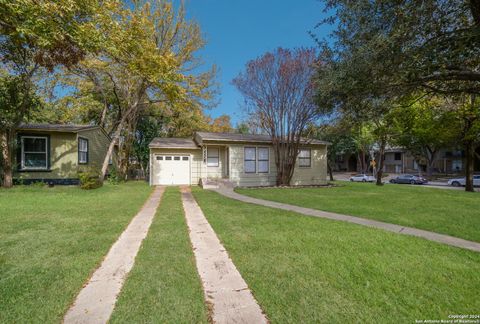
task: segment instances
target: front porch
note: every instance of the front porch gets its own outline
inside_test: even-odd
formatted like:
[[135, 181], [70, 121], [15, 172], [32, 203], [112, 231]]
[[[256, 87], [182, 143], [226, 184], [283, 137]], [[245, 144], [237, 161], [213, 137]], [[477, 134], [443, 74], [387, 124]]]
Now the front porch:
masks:
[[222, 179], [229, 180], [230, 170], [230, 151], [228, 145], [203, 145], [202, 148], [203, 163], [202, 164], [202, 177], [203, 182], [213, 181]]

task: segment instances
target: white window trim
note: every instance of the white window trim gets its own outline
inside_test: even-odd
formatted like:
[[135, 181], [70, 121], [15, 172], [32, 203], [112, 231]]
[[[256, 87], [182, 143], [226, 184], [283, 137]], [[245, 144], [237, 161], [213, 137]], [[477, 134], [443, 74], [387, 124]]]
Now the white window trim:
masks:
[[[259, 175], [265, 175], [270, 174], [270, 158], [271, 156], [270, 151], [270, 147], [266, 146], [243, 146], [244, 153], [243, 162], [243, 173], [246, 175], [250, 175], [254, 174]], [[247, 161], [245, 158], [245, 149], [248, 148], [255, 148], [255, 172], [246, 172], [245, 169], [245, 162]], [[268, 151], [268, 160], [259, 160], [259, 150], [260, 148], [269, 150]], [[259, 172], [259, 161], [268, 161], [268, 171], [266, 172]], [[254, 161], [254, 160], [247, 160], [250, 161]]]
[[[48, 151], [49, 147], [48, 142], [48, 137], [46, 136], [38, 136], [22, 135], [20, 136], [21, 144], [21, 169], [22, 171], [35, 170], [48, 170]], [[25, 167], [25, 153], [30, 153], [39, 154], [44, 152], [25, 152], [24, 149], [24, 138], [31, 138], [35, 139], [36, 138], [45, 140], [45, 167]]]
[[[298, 160], [298, 167], [304, 169], [312, 168], [312, 149], [310, 148], [303, 148], [299, 149], [299, 154], [297, 158]], [[309, 157], [309, 162], [310, 162], [308, 166], [304, 166], [300, 165], [300, 160], [306, 160], [306, 158], [301, 158], [300, 156], [300, 152], [303, 150], [308, 150], [310, 152]]]
[[[256, 153], [257, 161], [257, 173], [260, 174], [269, 174], [270, 172], [270, 148], [268, 147], [257, 147], [257, 155]], [[267, 160], [260, 160], [259, 150], [261, 149], [266, 149], [267, 151]], [[259, 170], [259, 162], [261, 161], [266, 161], [267, 163], [267, 171], [262, 172], [260, 171]]]
[[[257, 147], [255, 146], [244, 146], [243, 149], [244, 153], [243, 162], [243, 168], [244, 174], [257, 174], [258, 169], [257, 166], [257, 155], [258, 157], [257, 151]], [[255, 159], [253, 160], [246, 160], [246, 151], [247, 147], [249, 149], [254, 149], [255, 151]], [[255, 171], [251, 172], [247, 172], [245, 167], [246, 163], [245, 162], [248, 161], [254, 161], [255, 163]]]
[[[207, 167], [219, 167], [220, 165], [220, 148], [216, 147], [218, 148], [212, 147], [214, 148], [209, 148], [207, 147], [206, 161]], [[209, 164], [208, 160], [211, 158], [215, 158], [217, 159], [217, 163], [214, 165], [209, 165]], [[209, 156], [209, 153], [210, 149], [215, 150], [217, 150], [217, 156]]]

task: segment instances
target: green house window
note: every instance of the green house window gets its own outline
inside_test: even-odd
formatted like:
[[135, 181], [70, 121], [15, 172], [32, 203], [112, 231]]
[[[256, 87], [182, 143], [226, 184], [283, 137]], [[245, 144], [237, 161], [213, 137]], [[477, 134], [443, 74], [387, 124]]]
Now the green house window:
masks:
[[48, 137], [40, 136], [21, 136], [21, 170], [44, 170], [48, 169]]
[[79, 164], [87, 164], [88, 162], [88, 140], [84, 138], [79, 138], [78, 143], [78, 158]]

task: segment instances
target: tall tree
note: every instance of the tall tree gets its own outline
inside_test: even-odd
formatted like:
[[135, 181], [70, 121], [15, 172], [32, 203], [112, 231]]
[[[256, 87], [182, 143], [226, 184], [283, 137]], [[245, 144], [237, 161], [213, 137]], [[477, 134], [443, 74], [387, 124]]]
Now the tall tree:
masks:
[[235, 132], [241, 134], [249, 134], [250, 132], [250, 127], [248, 123], [246, 122], [240, 122], [239, 124], [238, 122], [235, 128]]
[[330, 181], [334, 181], [333, 172], [334, 167], [336, 162], [339, 155], [343, 155], [351, 153], [356, 153], [357, 149], [354, 137], [352, 135], [351, 130], [346, 127], [340, 120], [332, 124], [327, 124], [321, 125], [317, 128], [315, 133], [315, 137], [322, 140], [325, 140], [331, 143], [328, 147], [327, 156], [327, 167], [330, 179]]
[[0, 56], [1, 60], [0, 75], [0, 144], [2, 157], [3, 181], [2, 186], [9, 188], [13, 186], [13, 164], [15, 144], [15, 131], [19, 124], [27, 119], [32, 112], [40, 107], [41, 101], [37, 94], [37, 87], [35, 83], [35, 78], [40, 72], [40, 68], [39, 64], [34, 62], [33, 58], [34, 52], [30, 47], [8, 37], [0, 38]]
[[15, 140], [14, 136], [15, 130], [21, 122], [25, 121], [38, 107], [40, 101], [37, 94], [37, 79], [44, 66], [51, 72], [58, 65], [70, 66], [75, 64], [88, 52], [95, 51], [101, 42], [101, 35], [96, 28], [97, 18], [103, 15], [110, 5], [109, 1], [98, 2], [93, 0], [76, 1], [72, 0], [48, 1], [16, 0], [12, 1], [0, 1], [0, 31], [1, 87], [0, 145], [2, 149], [3, 179], [3, 186], [12, 187], [12, 163]]
[[2, 186], [9, 188], [13, 185], [13, 154], [15, 147], [15, 130], [18, 125], [28, 117], [28, 115], [41, 106], [41, 101], [37, 94], [28, 74], [10, 75], [3, 73], [0, 77], [0, 140], [1, 158], [0, 158], [2, 173]]
[[277, 169], [277, 185], [289, 185], [292, 177], [301, 141], [301, 137], [309, 123], [316, 121], [321, 115], [314, 102], [313, 97], [315, 89], [312, 78], [315, 72], [316, 54], [314, 49], [306, 49], [302, 48], [292, 50], [279, 48], [272, 52], [269, 52], [254, 60], [247, 63], [245, 71], [238, 75], [232, 82], [244, 97], [249, 114], [258, 120], [264, 131], [271, 137], [275, 154], [275, 162]]
[[455, 115], [445, 106], [445, 102], [441, 98], [435, 97], [433, 98], [426, 98], [412, 102], [405, 102], [404, 105], [398, 107], [392, 112], [390, 120], [393, 122], [395, 135], [393, 143], [402, 146], [418, 159], [423, 159], [427, 161], [427, 175], [432, 177], [434, 163], [436, 162], [439, 151], [443, 148], [455, 145], [459, 132], [459, 124], [455, 119]]
[[467, 177], [466, 182], [466, 191], [474, 191], [473, 181], [474, 165], [476, 153], [476, 149], [480, 144], [480, 98], [476, 95], [464, 96], [466, 95], [459, 95], [452, 98], [447, 102], [447, 106], [454, 112], [454, 116], [457, 122], [456, 124], [460, 132], [459, 140], [465, 149], [465, 156], [466, 164], [465, 169]]
[[209, 130], [213, 132], [228, 133], [232, 131], [233, 129], [232, 124], [231, 126], [230, 116], [224, 114], [216, 118], [212, 119], [208, 116], [207, 120], [209, 124]]
[[355, 146], [358, 160], [360, 162], [360, 166], [362, 173], [367, 173], [369, 166], [367, 163], [368, 158], [374, 148], [375, 142], [375, 137], [373, 131], [373, 125], [365, 122], [356, 123], [349, 121], [350, 125], [354, 125], [351, 129], [352, 135], [352, 139]]
[[145, 174], [149, 171], [148, 164], [149, 166], [149, 156], [150, 152], [149, 147], [150, 142], [156, 137], [164, 135], [162, 131], [163, 127], [162, 122], [160, 118], [156, 118], [153, 116], [146, 115], [141, 117], [138, 122], [134, 136], [133, 146], [133, 150], [136, 158]]
[[117, 0], [67, 0], [45, 1], [21, 0], [13, 0], [9, 1], [0, 1], [0, 34], [14, 43], [29, 47], [32, 51], [34, 61], [52, 71], [57, 65], [71, 66], [75, 64], [87, 54], [98, 50], [104, 39], [102, 33], [97, 27], [99, 16], [109, 15], [109, 10], [118, 5]]
[[[341, 91], [342, 94], [355, 95], [363, 94], [362, 98], [386, 98], [407, 96], [420, 91], [435, 95], [458, 96], [477, 96], [480, 91], [480, 27], [479, 0], [452, 1], [444, 0], [411, 0], [398, 2], [379, 0], [370, 1], [328, 0], [326, 9], [336, 14], [325, 22], [334, 23], [333, 41], [327, 42], [319, 40], [332, 65], [342, 67], [337, 75], [340, 80], [344, 75], [353, 77], [347, 79], [352, 87], [350, 92]], [[466, 190], [473, 190], [472, 174], [467, 169], [467, 183]], [[467, 151], [472, 151], [466, 145], [471, 145], [471, 141], [467, 139], [463, 141]], [[365, 96], [364, 86], [371, 90]], [[471, 120], [464, 127], [474, 125]], [[364, 68], [364, 73], [357, 72]], [[479, 110], [479, 106], [471, 108]], [[391, 106], [395, 101], [390, 101]], [[465, 133], [471, 133], [471, 129]]]
[[195, 22], [187, 20], [183, 4], [177, 11], [171, 1], [163, 0], [135, 2], [133, 8], [129, 7], [119, 8], [112, 21], [107, 19], [102, 23], [107, 41], [99, 55], [88, 57], [71, 71], [72, 75], [77, 78], [76, 83], [80, 87], [91, 89], [104, 105], [99, 119], [101, 124], [109, 120], [112, 139], [102, 167], [102, 177], [106, 174], [110, 157], [123, 132], [135, 133], [137, 123], [144, 110], [149, 107], [183, 107], [196, 110], [212, 97], [212, 81], [215, 71], [213, 69], [206, 72], [194, 73], [202, 62], [194, 55], [204, 44], [199, 27]]

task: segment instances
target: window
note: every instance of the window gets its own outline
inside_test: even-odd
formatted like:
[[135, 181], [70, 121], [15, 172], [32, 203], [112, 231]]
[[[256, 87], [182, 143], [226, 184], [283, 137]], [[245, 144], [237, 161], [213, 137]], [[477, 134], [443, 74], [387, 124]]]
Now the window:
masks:
[[165, 160], [172, 160], [172, 157], [171, 156], [167, 156], [166, 155]]
[[299, 160], [299, 167], [311, 167], [311, 150], [309, 149], [301, 149], [299, 152], [298, 158]]
[[180, 161], [181, 157], [179, 156], [175, 156], [174, 159], [176, 161]]
[[207, 148], [207, 166], [210, 167], [218, 167], [219, 165], [219, 149], [217, 148]]
[[263, 148], [258, 148], [258, 172], [261, 173], [268, 173], [269, 171], [269, 148], [265, 148], [261, 147]]
[[78, 141], [78, 160], [79, 164], [87, 164], [88, 162], [88, 140], [84, 138], [79, 138]]
[[156, 160], [163, 160], [163, 156], [158, 156], [157, 155]]
[[21, 169], [29, 169], [44, 170], [48, 169], [48, 137], [34, 136], [21, 136]]
[[183, 156], [182, 159], [184, 161], [188, 161], [189, 159], [189, 157], [187, 156]]
[[245, 173], [256, 173], [256, 148], [254, 147], [245, 147], [244, 150], [244, 169]]
[[402, 159], [402, 154], [400, 152], [396, 152], [395, 154], [394, 152], [394, 160], [398, 161]]

